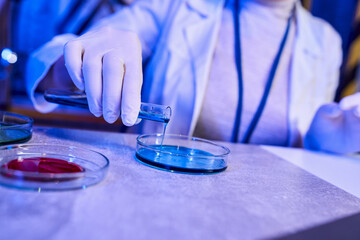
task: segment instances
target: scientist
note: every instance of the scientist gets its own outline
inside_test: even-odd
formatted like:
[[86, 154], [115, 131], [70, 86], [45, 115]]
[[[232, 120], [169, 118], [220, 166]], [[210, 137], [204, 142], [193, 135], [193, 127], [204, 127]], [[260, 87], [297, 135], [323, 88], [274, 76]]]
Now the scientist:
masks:
[[[360, 150], [360, 120], [357, 101], [360, 97], [356, 95], [344, 99], [340, 104], [332, 103], [337, 85], [342, 56], [340, 39], [337, 33], [325, 22], [312, 16], [295, 0], [175, 0], [171, 1], [151, 0], [137, 0], [134, 4], [103, 20], [82, 36], [66, 35], [59, 36], [34, 53], [28, 64], [27, 88], [36, 108], [45, 113], [57, 107], [45, 102], [35, 91], [46, 82], [51, 86], [66, 86], [72, 80], [77, 88], [86, 92], [90, 111], [97, 117], [103, 116], [107, 122], [113, 123], [121, 116], [122, 122], [129, 127], [136, 123], [141, 101], [169, 105], [173, 108], [173, 115], [168, 127], [168, 132], [199, 136], [214, 140], [287, 146], [303, 146], [313, 149], [342, 153], [352, 153]], [[160, 126], [149, 121], [143, 121], [142, 131], [158, 131]], [[145, 67], [143, 85], [143, 63]]]

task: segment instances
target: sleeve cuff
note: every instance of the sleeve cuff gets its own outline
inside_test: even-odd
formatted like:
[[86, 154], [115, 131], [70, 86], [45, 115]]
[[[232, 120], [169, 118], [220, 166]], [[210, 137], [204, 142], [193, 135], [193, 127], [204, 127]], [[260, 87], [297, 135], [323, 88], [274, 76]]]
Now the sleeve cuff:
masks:
[[26, 88], [28, 95], [34, 106], [36, 110], [43, 113], [47, 113], [52, 111], [59, 105], [50, 103], [45, 100], [42, 94], [35, 94], [35, 91], [40, 83], [48, 73], [52, 66], [63, 54], [63, 47], [68, 41], [78, 37], [73, 34], [65, 34], [56, 36], [50, 41], [38, 49], [33, 52], [30, 56], [27, 63], [26, 70]]

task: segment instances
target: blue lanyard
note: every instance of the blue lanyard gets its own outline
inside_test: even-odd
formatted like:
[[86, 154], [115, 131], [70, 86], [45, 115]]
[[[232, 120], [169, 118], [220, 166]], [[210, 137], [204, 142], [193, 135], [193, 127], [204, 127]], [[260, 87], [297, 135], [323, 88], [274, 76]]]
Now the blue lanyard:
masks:
[[[239, 90], [239, 95], [238, 104], [232, 137], [232, 142], [237, 142], [238, 138], [242, 112], [243, 104], [243, 79], [242, 66], [241, 55], [240, 20], [240, 0], [236, 0], [235, 3], [234, 19], [235, 33], [235, 49], [236, 65], [238, 74]], [[241, 142], [244, 143], [249, 143], [251, 137], [256, 127], [265, 107], [275, 75], [282, 53], [285, 46], [286, 42], [289, 32], [293, 15], [292, 13], [288, 20], [286, 30], [280, 45], [278, 52], [275, 57], [264, 91], [263, 95], [260, 102], [256, 112], [253, 117], [247, 130]]]

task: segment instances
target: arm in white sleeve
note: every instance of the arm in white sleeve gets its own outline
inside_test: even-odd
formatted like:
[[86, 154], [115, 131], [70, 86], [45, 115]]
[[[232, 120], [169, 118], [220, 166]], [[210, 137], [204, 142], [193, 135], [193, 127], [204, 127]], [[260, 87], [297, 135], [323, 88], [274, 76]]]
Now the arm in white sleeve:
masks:
[[36, 110], [40, 112], [45, 113], [52, 111], [56, 108], [57, 104], [53, 104], [48, 102], [44, 99], [42, 95], [34, 93], [41, 82], [48, 73], [55, 62], [58, 61], [63, 54], [63, 47], [65, 43], [72, 39], [76, 38], [76, 35], [70, 34], [65, 34], [63, 35], [59, 35], [55, 37], [49, 42], [44, 45], [40, 48], [33, 52], [30, 56], [27, 63], [26, 70], [26, 89], [29, 96]]
[[[352, 153], [360, 150], [360, 144], [357, 139], [360, 134], [360, 120], [356, 105], [349, 107], [344, 107], [343, 104], [339, 104], [332, 102], [334, 97], [339, 78], [339, 72], [342, 58], [341, 49], [341, 43], [340, 39], [334, 38], [329, 38], [327, 48], [329, 53], [326, 57], [328, 60], [328, 84], [324, 90], [327, 94], [326, 96], [329, 103], [321, 106], [315, 115], [304, 140], [304, 144], [305, 148], [342, 154]], [[358, 95], [350, 99], [360, 99]]]

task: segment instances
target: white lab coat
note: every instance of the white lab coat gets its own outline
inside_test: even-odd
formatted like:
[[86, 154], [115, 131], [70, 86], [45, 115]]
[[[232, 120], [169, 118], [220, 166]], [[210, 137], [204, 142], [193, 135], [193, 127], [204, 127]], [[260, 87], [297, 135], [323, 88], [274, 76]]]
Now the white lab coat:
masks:
[[[141, 41], [143, 50], [143, 58], [147, 64], [144, 79], [142, 101], [147, 102], [170, 105], [173, 109], [173, 116], [168, 127], [168, 132], [192, 135], [199, 117], [204, 98], [212, 60], [221, 21], [221, 15], [223, 11], [224, 0], [175, 0], [170, 1], [156, 0], [138, 0], [131, 7], [127, 8], [101, 22], [100, 26], [108, 24], [121, 29], [136, 31]], [[308, 129], [316, 110], [322, 105], [333, 100], [336, 87], [338, 82], [339, 70], [342, 58], [340, 38], [330, 25], [323, 21], [310, 15], [298, 2], [296, 8], [296, 32], [294, 48], [291, 65], [291, 75], [289, 85], [289, 146], [298, 145], [299, 136], [304, 136]], [[144, 121], [144, 132], [161, 132], [161, 126], [150, 121]], [[32, 94], [39, 79], [36, 75], [29, 78], [30, 95]]]

